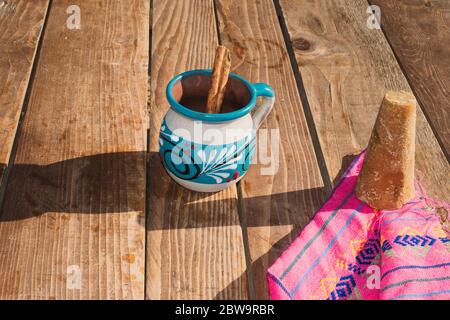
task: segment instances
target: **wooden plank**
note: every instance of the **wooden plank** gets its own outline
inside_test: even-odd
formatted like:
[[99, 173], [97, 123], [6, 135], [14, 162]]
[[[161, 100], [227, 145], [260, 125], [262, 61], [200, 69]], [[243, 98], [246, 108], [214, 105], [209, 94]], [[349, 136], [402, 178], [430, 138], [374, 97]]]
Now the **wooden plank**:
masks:
[[[273, 86], [276, 93], [276, 104], [263, 129], [269, 129], [268, 137], [275, 138], [269, 130], [278, 129], [280, 140], [276, 144], [279, 148], [279, 167], [275, 174], [263, 175], [261, 169], [269, 165], [254, 165], [241, 183], [243, 199], [242, 204], [247, 219], [250, 257], [256, 298], [263, 299], [268, 297], [266, 278], [267, 267], [276, 259], [308, 221], [323, 200], [325, 192], [324, 186], [301, 102], [273, 2], [269, 0], [253, 1], [224, 1], [217, 1], [221, 40], [232, 50], [233, 70], [253, 82], [265, 82]], [[261, 143], [258, 150], [263, 150]], [[275, 156], [272, 165], [277, 161]]]
[[237, 193], [235, 187], [216, 194], [204, 194], [191, 192], [179, 186], [171, 180], [163, 168], [158, 154], [160, 125], [168, 107], [165, 95], [165, 88], [169, 80], [175, 75], [186, 70], [198, 68], [208, 68], [212, 66], [217, 39], [213, 1], [170, 1], [154, 0], [153, 7], [152, 50], [151, 69], [150, 187], [148, 228], [147, 237], [147, 299], [239, 299], [247, 297], [246, 263], [244, 254], [242, 233], [237, 208]]
[[7, 166], [9, 159], [18, 125], [20, 115], [24, 101], [27, 87], [29, 80], [41, 32], [43, 27], [48, 5], [48, 0], [40, 0], [31, 2], [23, 0], [7, 1], [0, 0], [0, 5], [0, 184], [2, 180], [3, 169]]
[[[367, 2], [362, 0], [342, 0], [331, 2], [322, 1], [282, 0], [280, 2], [310, 104], [329, 172], [332, 178], [336, 178], [339, 174], [341, 167], [346, 165], [346, 155], [356, 152], [366, 146], [382, 99], [387, 90], [411, 90], [381, 30], [367, 28]], [[430, 195], [443, 200], [450, 198], [450, 187], [448, 180], [450, 170], [449, 165], [422, 111], [418, 107], [416, 157], [417, 176], [421, 179]]]
[[380, 6], [381, 12], [381, 24], [413, 90], [417, 97], [437, 137], [440, 141], [448, 160], [449, 159], [450, 143], [450, 109], [449, 105], [450, 97], [450, 29], [449, 25], [450, 17], [450, 2], [438, 0], [369, 0], [372, 4]]
[[146, 166], [145, 155], [148, 117], [146, 113], [149, 23], [149, 1], [144, 0], [107, 2], [99, 0], [79, 2], [81, 13], [81, 30], [70, 30], [66, 27], [67, 9], [73, 2], [69, 0], [52, 1], [39, 60], [14, 164], [6, 192], [4, 206], [0, 214], [0, 298], [41, 299], [144, 299], [145, 239], [145, 200]]

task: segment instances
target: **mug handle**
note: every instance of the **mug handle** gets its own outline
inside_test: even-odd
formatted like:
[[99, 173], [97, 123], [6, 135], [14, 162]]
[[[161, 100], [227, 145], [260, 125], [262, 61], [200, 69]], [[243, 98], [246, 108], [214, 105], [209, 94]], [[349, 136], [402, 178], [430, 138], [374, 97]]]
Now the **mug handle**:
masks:
[[259, 129], [260, 125], [266, 118], [269, 114], [273, 108], [275, 100], [275, 94], [273, 88], [267, 84], [263, 83], [256, 83], [252, 85], [255, 89], [257, 97], [263, 97], [263, 101], [260, 106], [257, 106], [257, 109], [253, 116], [253, 126], [255, 130]]

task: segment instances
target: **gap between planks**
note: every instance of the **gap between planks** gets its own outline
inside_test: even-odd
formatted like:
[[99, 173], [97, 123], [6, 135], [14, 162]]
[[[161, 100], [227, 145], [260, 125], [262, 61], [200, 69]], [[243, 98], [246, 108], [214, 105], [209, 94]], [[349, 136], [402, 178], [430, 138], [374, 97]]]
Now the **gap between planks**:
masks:
[[[414, 84], [411, 79], [411, 77], [408, 73], [404, 64], [400, 58], [391, 40], [388, 35], [383, 23], [380, 24], [381, 29], [394, 56], [398, 65], [414, 95], [430, 127], [432, 132], [436, 139], [441, 149], [447, 160], [450, 162], [450, 156], [448, 152], [444, 142], [438, 132], [438, 128], [436, 126], [434, 122], [431, 118], [428, 110], [424, 107], [424, 103], [422, 102], [421, 97], [417, 92], [416, 86]], [[373, 0], [367, 0], [368, 5], [372, 5], [375, 4]]]
[[7, 188], [8, 182], [12, 167], [14, 163], [17, 150], [18, 142], [20, 137], [23, 121], [26, 114], [27, 109], [33, 84], [42, 46], [42, 44], [52, 4], [52, 0], [48, 0], [48, 4], [46, 10], [44, 14], [44, 21], [41, 29], [39, 33], [37, 43], [34, 54], [32, 60], [32, 66], [29, 78], [25, 92], [25, 96], [23, 101], [15, 135], [9, 158], [8, 162], [3, 169], [0, 167], [0, 213], [3, 207], [5, 194]]
[[[146, 299], [207, 298], [222, 298], [230, 297], [239, 299], [248, 297], [248, 282], [246, 278], [246, 264], [242, 241], [242, 228], [237, 207], [237, 193], [234, 187], [205, 199], [198, 194], [179, 187], [165, 173], [157, 154], [159, 148], [157, 137], [161, 121], [167, 106], [163, 88], [173, 75], [188, 69], [211, 67], [213, 57], [204, 53], [212, 53], [218, 43], [213, 4], [213, 0], [198, 2], [172, 1], [154, 1], [153, 12], [152, 55], [152, 90], [151, 130], [150, 149], [151, 153], [150, 168], [153, 172], [150, 178], [151, 196], [147, 201], [150, 212], [147, 224], [148, 247], [146, 284], [147, 288]], [[168, 15], [171, 19], [163, 19], [163, 15]], [[176, 56], [177, 47], [182, 51]], [[190, 267], [192, 263], [196, 264], [195, 268]], [[158, 181], [157, 187], [151, 185]], [[207, 238], [211, 241], [201, 241]], [[180, 19], [184, 22], [181, 26]]]
[[[274, 6], [273, 0], [269, 0], [256, 3], [247, 0], [240, 5], [234, 1], [217, 1], [221, 26], [221, 32], [225, 45], [233, 46], [234, 56], [241, 62], [235, 70], [253, 81], [273, 81], [281, 74], [287, 74], [287, 78], [280, 83], [273, 83], [275, 90], [279, 90], [279, 101], [267, 122], [273, 129], [275, 125], [284, 132], [290, 132], [286, 125], [287, 121], [295, 121], [298, 126], [294, 131], [292, 139], [288, 139], [290, 144], [281, 157], [292, 160], [297, 164], [301, 164], [294, 149], [298, 148], [304, 150], [307, 169], [298, 171], [298, 181], [293, 177], [294, 185], [286, 186], [279, 179], [287, 179], [287, 161], [282, 162], [281, 175], [274, 176], [277, 181], [267, 181], [272, 179], [261, 177], [256, 172], [258, 166], [254, 166], [253, 169], [239, 185], [239, 200], [241, 204], [241, 220], [249, 243], [251, 263], [249, 267], [254, 280], [254, 285], [256, 289], [255, 296], [267, 298], [267, 294], [265, 284], [267, 264], [276, 255], [284, 242], [296, 231], [290, 230], [288, 235], [284, 234], [288, 227], [279, 232], [272, 233], [271, 225], [280, 223], [284, 225], [302, 225], [306, 217], [300, 214], [292, 217], [290, 213], [294, 212], [289, 205], [298, 207], [290, 200], [299, 201], [307, 200], [305, 206], [318, 206], [318, 201], [325, 189], [317, 158], [310, 133], [310, 127], [304, 116], [304, 108], [300, 105], [302, 102], [292, 66], [286, 46], [286, 40], [281, 30], [280, 21]], [[266, 179], [267, 185], [260, 191], [257, 187], [260, 178]], [[276, 46], [276, 50], [270, 51], [265, 47], [268, 43]], [[270, 32], [264, 36], [260, 33], [269, 26]], [[281, 109], [280, 105], [284, 100], [287, 109]], [[278, 64], [270, 65], [271, 58], [276, 62], [283, 61]], [[271, 200], [275, 207], [267, 207], [263, 203], [267, 205]], [[268, 12], [269, 20], [260, 19]], [[256, 244], [255, 239], [261, 239], [262, 243]], [[309, 213], [311, 208], [300, 208], [304, 210]], [[248, 40], [256, 46], [246, 45]], [[299, 189], [308, 191], [297, 194]], [[256, 185], [252, 193], [251, 184]], [[260, 201], [257, 196], [262, 196], [264, 200]], [[258, 47], [263, 44], [264, 50]], [[250, 222], [250, 229], [246, 222]], [[257, 211], [263, 208], [263, 212]], [[253, 60], [249, 58], [254, 55]]]
[[[151, 112], [151, 62], [152, 42], [153, 20], [153, 0], [149, 0], [149, 26], [148, 53], [147, 80], [147, 117], [150, 122]], [[149, 167], [150, 167], [150, 123], [148, 123], [147, 134], [147, 140], [145, 154], [146, 160], [146, 170], [145, 193], [145, 223], [144, 225], [145, 233], [147, 236], [147, 231], [150, 220], [151, 211], [150, 213], [148, 202], [150, 198], [150, 191], [151, 193], [150, 182], [151, 180]], [[144, 244], [144, 301], [147, 296], [147, 269], [148, 251], [148, 247], [149, 241], [145, 235]]]
[[317, 161], [325, 188], [325, 191], [328, 195], [332, 190], [332, 181], [329, 174], [317, 131], [315, 123], [313, 119], [312, 112], [302, 78], [302, 76], [300, 72], [292, 45], [292, 41], [289, 34], [284, 16], [283, 15], [279, 0], [273, 0], [276, 13], [278, 18], [284, 41], [286, 46], [297, 87], [304, 111], [306, 120], [311, 137]]
[[[236, 185], [237, 195], [237, 209], [239, 221], [242, 233], [244, 252], [245, 259], [246, 263], [246, 269], [249, 300], [255, 300], [256, 296], [255, 291], [254, 278], [251, 269], [251, 265], [250, 248], [247, 229], [247, 222], [245, 210], [243, 203], [243, 197], [242, 192], [241, 181], [238, 181]], [[219, 18], [217, 0], [212, 0], [213, 4], [214, 15], [216, 24], [216, 30], [218, 42], [219, 45], [222, 45], [222, 42], [220, 30], [220, 20]]]
[[[326, 195], [332, 192], [332, 182], [326, 166], [325, 158], [321, 147], [315, 123], [314, 123], [306, 91], [303, 84], [303, 80], [299, 70], [293, 49], [291, 40], [281, 8], [278, 0], [273, 0], [276, 15], [278, 19], [278, 23], [281, 30], [284, 42], [286, 46], [291, 68], [293, 72], [297, 88], [310, 134], [316, 157], [317, 162], [321, 175], [323, 181]], [[249, 290], [249, 298], [253, 300], [256, 299], [256, 295], [253, 275], [249, 241], [247, 229], [247, 213], [245, 208], [242, 187], [242, 181], [237, 182], [238, 200], [238, 212], [243, 234], [245, 256], [247, 264], [247, 270]], [[220, 0], [214, 0], [214, 8], [217, 24], [219, 42], [221, 45], [220, 36], [220, 20], [218, 17], [217, 4], [216, 2]]]

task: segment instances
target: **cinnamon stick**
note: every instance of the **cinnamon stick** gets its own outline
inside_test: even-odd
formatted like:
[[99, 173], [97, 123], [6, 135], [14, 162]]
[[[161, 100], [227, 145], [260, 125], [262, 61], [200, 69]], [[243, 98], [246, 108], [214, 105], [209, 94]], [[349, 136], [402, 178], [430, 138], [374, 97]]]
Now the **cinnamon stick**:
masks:
[[224, 97], [226, 85], [228, 80], [229, 75], [231, 66], [231, 59], [229, 50], [223, 46], [218, 46], [216, 50], [212, 77], [211, 80], [211, 86], [208, 92], [208, 96], [207, 100], [206, 111], [208, 113], [220, 113]]

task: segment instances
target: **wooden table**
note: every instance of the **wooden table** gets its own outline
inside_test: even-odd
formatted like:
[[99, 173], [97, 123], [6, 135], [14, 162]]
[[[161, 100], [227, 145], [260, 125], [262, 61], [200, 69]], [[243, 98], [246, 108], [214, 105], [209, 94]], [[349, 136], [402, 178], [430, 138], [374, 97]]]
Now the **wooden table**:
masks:
[[[449, 201], [450, 95], [450, 2], [437, 0], [369, 0], [381, 8], [382, 30], [368, 27], [368, 2], [364, 0], [256, 0], [102, 0], [0, 0], [0, 202], [0, 298], [51, 299], [232, 299], [268, 298], [265, 271], [308, 222], [330, 192], [334, 183], [355, 152], [366, 146], [383, 95], [388, 89], [413, 91], [419, 102], [417, 126], [417, 175], [432, 197]], [[164, 93], [167, 82], [176, 74], [189, 69], [211, 67], [217, 43], [222, 43], [232, 50], [234, 71], [253, 82], [267, 82], [275, 88], [278, 102], [263, 127], [280, 131], [280, 161], [278, 173], [268, 176], [260, 174], [261, 165], [253, 165], [247, 176], [236, 186], [216, 194], [201, 194], [185, 190], [172, 181], [164, 171], [158, 155], [158, 133], [162, 119], [168, 107]], [[77, 12], [67, 8], [75, 3], [81, 9], [80, 29], [68, 29], [67, 21]]]

